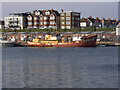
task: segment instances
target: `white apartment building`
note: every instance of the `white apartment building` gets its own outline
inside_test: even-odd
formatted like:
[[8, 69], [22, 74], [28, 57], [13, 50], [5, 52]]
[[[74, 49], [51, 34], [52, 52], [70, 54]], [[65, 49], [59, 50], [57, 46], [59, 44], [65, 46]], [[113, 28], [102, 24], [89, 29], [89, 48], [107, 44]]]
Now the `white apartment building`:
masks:
[[9, 14], [9, 16], [4, 18], [5, 24], [5, 29], [23, 29], [27, 27], [27, 21], [26, 17], [28, 16], [28, 13], [13, 13]]

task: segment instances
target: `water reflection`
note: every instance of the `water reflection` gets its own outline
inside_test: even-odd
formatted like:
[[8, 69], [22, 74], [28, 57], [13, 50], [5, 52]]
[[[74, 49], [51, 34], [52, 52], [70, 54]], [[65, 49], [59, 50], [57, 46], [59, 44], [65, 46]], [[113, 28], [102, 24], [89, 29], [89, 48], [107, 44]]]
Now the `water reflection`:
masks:
[[117, 49], [116, 47], [108, 48], [110, 47], [96, 48], [30, 48], [22, 47], [20, 48], [4, 48], [3, 51], [3, 87], [8, 88], [14, 88], [12, 87], [21, 88], [71, 88], [94, 88], [98, 87], [109, 88], [116, 88], [118, 85], [117, 81], [118, 81], [117, 75], [118, 77], [117, 68], [118, 70], [117, 63], [118, 63], [117, 58]]

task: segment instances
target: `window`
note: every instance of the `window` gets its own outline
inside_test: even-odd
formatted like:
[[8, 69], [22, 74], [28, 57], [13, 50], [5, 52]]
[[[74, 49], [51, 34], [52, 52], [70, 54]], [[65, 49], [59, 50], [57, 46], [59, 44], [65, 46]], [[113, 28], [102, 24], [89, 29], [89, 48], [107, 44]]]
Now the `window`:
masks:
[[50, 15], [50, 12], [48, 11], [44, 13], [46, 14], [44, 15]]
[[8, 22], [5, 22], [6, 25], [8, 25]]
[[44, 17], [44, 20], [48, 20], [48, 17]]
[[17, 21], [19, 19], [15, 18], [14, 17], [14, 21]]
[[72, 20], [74, 20], [74, 17], [72, 17]]
[[50, 24], [55, 24], [55, 21], [51, 21]]
[[14, 23], [14, 26], [17, 26], [17, 23]]
[[70, 25], [70, 22], [66, 22], [66, 25]]
[[48, 24], [48, 22], [44, 22], [44, 24]]
[[38, 22], [34, 22], [35, 25], [40, 24]]
[[66, 26], [66, 29], [70, 29], [70, 26]]
[[28, 25], [32, 25], [32, 22], [28, 22]]
[[74, 21], [71, 23], [74, 24]]
[[19, 21], [21, 21], [21, 18], [18, 18]]
[[43, 17], [40, 17], [40, 20], [43, 20]]
[[70, 17], [66, 17], [66, 20], [70, 20]]
[[70, 13], [66, 13], [66, 16], [70, 16]]
[[64, 16], [64, 13], [61, 13], [61, 16]]
[[32, 17], [28, 17], [28, 20], [32, 20]]
[[64, 20], [64, 17], [61, 17], [62, 20]]
[[55, 16], [51, 16], [50, 19], [53, 20], [55, 19]]
[[34, 20], [38, 20], [39, 18], [38, 17], [34, 17]]
[[43, 22], [40, 22], [40, 24], [43, 24]]
[[62, 24], [65, 24], [63, 21]]
[[63, 26], [60, 28], [65, 29], [65, 27]]
[[38, 12], [35, 12], [35, 15], [40, 15], [40, 14], [39, 10]]
[[36, 26], [34, 26], [34, 28], [39, 28]]

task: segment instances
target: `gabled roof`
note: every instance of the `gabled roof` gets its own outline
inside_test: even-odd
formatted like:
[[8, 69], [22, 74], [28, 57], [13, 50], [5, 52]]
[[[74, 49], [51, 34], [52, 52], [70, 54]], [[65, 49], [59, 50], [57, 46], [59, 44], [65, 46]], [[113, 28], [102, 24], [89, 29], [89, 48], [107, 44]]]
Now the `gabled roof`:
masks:
[[43, 16], [48, 16], [50, 15], [45, 15], [45, 12], [48, 11], [51, 13], [49, 14], [54, 14], [56, 16], [60, 16], [59, 12], [56, 10], [50, 9], [52, 10], [37, 10], [33, 11], [33, 14], [31, 15], [35, 16], [35, 11], [39, 11]]
[[27, 17], [34, 17], [32, 15], [28, 15]]
[[79, 21], [82, 22], [87, 22], [85, 18], [83, 18]]
[[4, 21], [0, 21], [0, 25], [4, 25]]
[[93, 22], [94, 24], [95, 19], [93, 18], [91, 17], [93, 16], [89, 16], [87, 19], [91, 22]]
[[100, 22], [100, 21], [99, 17], [96, 17], [95, 21]]
[[120, 22], [116, 27], [116, 28], [120, 28]]

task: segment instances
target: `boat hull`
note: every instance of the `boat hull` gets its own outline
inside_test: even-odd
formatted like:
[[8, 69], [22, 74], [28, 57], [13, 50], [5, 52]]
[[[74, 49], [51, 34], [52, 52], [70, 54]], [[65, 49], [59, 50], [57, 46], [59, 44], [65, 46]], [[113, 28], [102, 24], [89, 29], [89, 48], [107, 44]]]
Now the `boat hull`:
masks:
[[13, 46], [17, 43], [13, 42], [0, 42], [0, 47], [15, 47]]
[[59, 43], [55, 45], [45, 45], [40, 43], [30, 42], [29, 41], [27, 42], [29, 46], [36, 47], [95, 47], [96, 45], [96, 37], [98, 36], [92, 36], [94, 37], [86, 38], [85, 40], [75, 43], [71, 42], [67, 43]]

